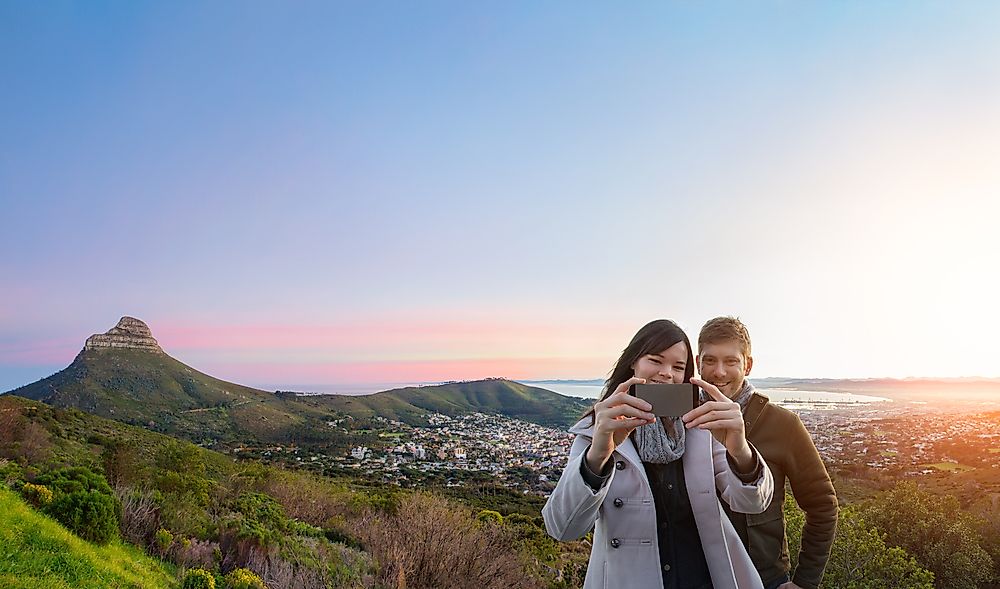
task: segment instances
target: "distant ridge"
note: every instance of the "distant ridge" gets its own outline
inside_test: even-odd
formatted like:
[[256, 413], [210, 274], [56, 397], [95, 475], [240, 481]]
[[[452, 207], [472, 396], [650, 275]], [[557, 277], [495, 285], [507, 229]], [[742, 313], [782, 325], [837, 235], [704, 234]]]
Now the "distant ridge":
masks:
[[288, 392], [274, 393], [217, 379], [178, 361], [162, 350], [148, 326], [139, 319], [125, 316], [108, 332], [91, 336], [70, 366], [48, 377], [8, 392], [62, 408], [72, 407], [100, 416], [213, 445], [233, 446], [249, 442], [316, 444], [337, 446], [350, 443], [328, 424], [347, 415], [360, 420], [381, 417], [416, 425], [426, 424], [428, 413], [436, 412], [453, 415], [475, 412], [499, 414], [560, 428], [569, 427], [590, 406], [589, 402], [502, 379], [483, 380], [394, 390], [368, 395], [298, 395]]

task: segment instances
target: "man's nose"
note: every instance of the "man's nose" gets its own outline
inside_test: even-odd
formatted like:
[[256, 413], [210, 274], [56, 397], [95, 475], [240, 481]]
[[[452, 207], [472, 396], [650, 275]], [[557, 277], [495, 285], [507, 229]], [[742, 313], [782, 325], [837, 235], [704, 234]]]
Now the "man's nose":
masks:
[[717, 376], [718, 377], [724, 377], [726, 373], [725, 370], [724, 366], [721, 364], [717, 364], [719, 365], [716, 365], [713, 371], [713, 375]]

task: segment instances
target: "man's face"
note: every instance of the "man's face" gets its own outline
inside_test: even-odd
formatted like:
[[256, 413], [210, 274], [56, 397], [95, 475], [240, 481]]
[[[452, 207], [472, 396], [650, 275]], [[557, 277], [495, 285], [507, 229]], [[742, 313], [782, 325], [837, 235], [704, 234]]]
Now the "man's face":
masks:
[[717, 386], [726, 397], [732, 398], [739, 392], [742, 387], [745, 376], [749, 375], [752, 367], [752, 357], [745, 357], [742, 352], [742, 348], [737, 340], [729, 340], [716, 343], [707, 344], [700, 350], [697, 358], [698, 370], [702, 379]]

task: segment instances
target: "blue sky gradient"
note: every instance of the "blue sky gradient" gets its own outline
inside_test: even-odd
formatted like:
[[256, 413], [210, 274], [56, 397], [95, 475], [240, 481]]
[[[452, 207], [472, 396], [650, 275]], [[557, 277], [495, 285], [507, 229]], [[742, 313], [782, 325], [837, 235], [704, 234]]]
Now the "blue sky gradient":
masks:
[[[124, 313], [145, 319], [171, 353], [200, 369], [247, 384], [371, 378], [347, 365], [378, 358], [397, 383], [427, 372], [399, 373], [392, 363], [497, 360], [527, 366], [518, 378], [601, 377], [634, 330], [652, 317], [674, 317], [692, 334], [712, 315], [740, 314], [752, 328], [761, 375], [831, 376], [1000, 375], [991, 345], [1000, 325], [994, 311], [997, 196], [1000, 182], [1000, 8], [994, 3], [643, 3], [627, 6], [569, 3], [140, 3], [6, 2], [0, 10], [0, 196], [1, 218], [0, 391], [65, 367], [90, 333], [106, 331]], [[263, 336], [238, 350], [213, 350], [208, 333], [261, 325], [286, 329], [362, 330], [368, 321], [373, 337], [359, 350], [345, 343], [276, 348]], [[417, 320], [409, 332], [431, 333], [435, 322], [481, 326], [480, 335], [428, 346], [375, 326]], [[300, 379], [289, 366], [309, 357]], [[189, 335], [163, 338], [173, 328]]]

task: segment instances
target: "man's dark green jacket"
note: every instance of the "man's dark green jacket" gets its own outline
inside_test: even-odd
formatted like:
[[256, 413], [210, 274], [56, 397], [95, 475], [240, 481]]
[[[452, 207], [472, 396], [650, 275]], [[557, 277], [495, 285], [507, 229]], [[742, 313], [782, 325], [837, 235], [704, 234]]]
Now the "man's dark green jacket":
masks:
[[744, 412], [747, 439], [759, 450], [774, 476], [774, 495], [769, 508], [760, 514], [730, 514], [738, 530], [745, 531], [750, 557], [765, 583], [790, 571], [790, 566], [783, 510], [786, 478], [790, 484], [793, 497], [806, 514], [797, 567], [790, 579], [804, 589], [817, 589], [828, 561], [836, 530], [838, 505], [835, 489], [810, 435], [796, 414], [769, 402], [768, 398], [755, 392]]

